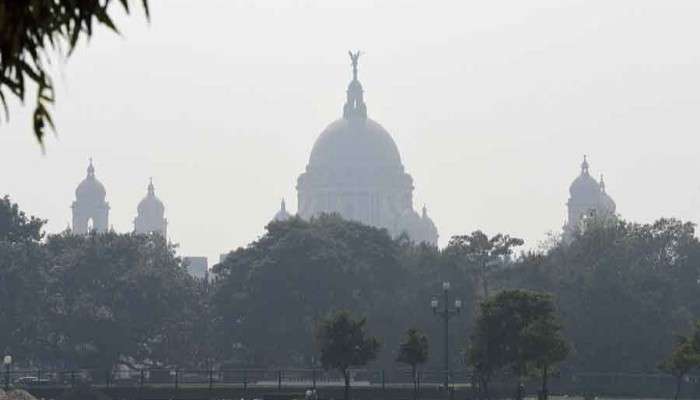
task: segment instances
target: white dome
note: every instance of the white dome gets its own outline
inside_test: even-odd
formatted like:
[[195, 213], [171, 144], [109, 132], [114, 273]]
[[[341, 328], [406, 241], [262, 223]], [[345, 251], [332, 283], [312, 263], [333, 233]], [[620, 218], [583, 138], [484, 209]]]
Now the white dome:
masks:
[[149, 182], [148, 191], [146, 196], [139, 203], [137, 209], [139, 215], [154, 215], [162, 217], [164, 213], [164, 205], [160, 199], [155, 195], [154, 190], [153, 182]]
[[98, 203], [104, 202], [106, 195], [106, 191], [104, 186], [95, 176], [95, 171], [91, 159], [87, 171], [87, 176], [77, 187], [75, 193], [77, 202]]
[[341, 118], [328, 125], [317, 139], [311, 152], [308, 168], [326, 168], [343, 167], [358, 165], [386, 166], [398, 168], [402, 168], [401, 160], [397, 146], [391, 136], [380, 124], [369, 118], [359, 118], [349, 119]]

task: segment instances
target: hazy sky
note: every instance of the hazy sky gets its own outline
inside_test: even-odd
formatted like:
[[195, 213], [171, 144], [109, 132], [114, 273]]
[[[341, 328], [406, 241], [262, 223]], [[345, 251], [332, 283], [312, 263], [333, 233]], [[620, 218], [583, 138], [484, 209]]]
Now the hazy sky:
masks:
[[242, 0], [152, 0], [152, 22], [147, 24], [141, 14], [121, 19], [122, 37], [103, 31], [58, 68], [56, 120], [60, 135], [48, 138], [44, 156], [30, 133], [30, 102], [25, 109], [13, 105], [11, 123], [0, 125], [0, 193], [7, 193], [27, 211], [49, 219], [49, 232], [64, 230], [71, 218], [70, 208], [76, 185], [84, 178], [88, 157], [94, 157], [97, 176], [107, 188], [111, 222], [117, 231], [131, 231], [137, 206], [152, 175], [158, 196], [165, 202], [171, 240], [180, 244], [183, 255], [207, 255], [213, 263], [220, 254], [260, 237], [283, 196], [296, 211], [296, 178], [304, 169], [314, 140], [327, 124], [340, 116], [346, 87], [351, 75], [347, 50], [361, 49], [360, 75], [370, 116], [391, 132], [415, 185], [415, 208], [426, 203], [445, 244], [451, 235], [480, 230], [518, 234], [533, 246], [563, 225], [569, 184], [578, 174], [583, 153], [590, 156], [592, 174], [602, 174], [623, 218], [645, 222], [663, 216], [700, 220], [700, 185], [698, 181], [700, 114], [700, 2], [662, 0], [538, 1]]

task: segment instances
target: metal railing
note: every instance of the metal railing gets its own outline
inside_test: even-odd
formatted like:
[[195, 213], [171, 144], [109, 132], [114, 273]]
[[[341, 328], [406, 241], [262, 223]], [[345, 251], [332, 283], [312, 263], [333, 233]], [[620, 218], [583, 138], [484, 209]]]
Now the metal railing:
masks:
[[[286, 391], [302, 391], [315, 388], [319, 391], [342, 388], [345, 381], [339, 372], [320, 369], [148, 369], [117, 370], [85, 369], [63, 370], [37, 369], [15, 369], [8, 374], [2, 371], [0, 382], [4, 382], [6, 376], [13, 387], [34, 388], [53, 388], [60, 389], [88, 385], [99, 388], [111, 388], [195, 390], [214, 389]], [[667, 397], [674, 392], [676, 382], [672, 376], [660, 374], [589, 373], [575, 373], [553, 377], [549, 384], [550, 394], [591, 394], [613, 396]], [[413, 382], [410, 369], [379, 370], [375, 369], [353, 369], [350, 373], [353, 390], [363, 389], [374, 390], [413, 390]], [[418, 375], [419, 392], [443, 391], [444, 370], [421, 370]], [[472, 375], [467, 371], [450, 371], [450, 391], [472, 391]], [[514, 377], [500, 377], [491, 382], [492, 393], [512, 394], [515, 383]], [[700, 398], [700, 376], [690, 376], [684, 383], [685, 397]], [[539, 381], [533, 380], [525, 385], [530, 395], [535, 395], [539, 388]]]
[[[49, 369], [13, 369], [10, 373], [10, 382], [15, 386], [51, 386], [70, 387], [86, 384], [102, 387], [160, 387], [207, 386], [211, 387], [230, 386], [275, 388], [279, 389], [292, 388], [344, 387], [344, 377], [336, 371], [328, 371], [321, 369], [144, 369], [118, 370], [88, 369], [55, 370]], [[355, 387], [375, 387], [413, 385], [410, 369], [383, 370], [363, 369], [350, 369], [351, 384]], [[425, 370], [418, 373], [418, 381], [423, 385], [441, 385], [445, 374], [439, 370]], [[451, 384], [464, 385], [469, 383], [468, 375], [463, 371], [450, 371]]]

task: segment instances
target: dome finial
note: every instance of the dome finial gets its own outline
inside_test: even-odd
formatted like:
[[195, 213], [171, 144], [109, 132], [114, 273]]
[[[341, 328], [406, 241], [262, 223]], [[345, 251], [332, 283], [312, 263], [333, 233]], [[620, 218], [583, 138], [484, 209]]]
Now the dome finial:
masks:
[[589, 170], [589, 165], [587, 157], [588, 156], [584, 154], [583, 163], [582, 161], [581, 167], [582, 173], [584, 173], [588, 174]]
[[350, 83], [347, 90], [347, 97], [346, 102], [343, 108], [343, 118], [347, 119], [354, 118], [367, 118], [367, 113], [366, 106], [363, 99], [363, 90], [361, 84], [357, 78], [358, 74], [358, 63], [361, 52], [359, 51], [354, 52], [350, 51], [348, 53], [351, 59], [351, 63], [353, 70], [353, 79]]
[[88, 176], [94, 176], [95, 172], [94, 166], [93, 163], [93, 159], [91, 156], [89, 159], [89, 165], [87, 169], [87, 172]]
[[148, 193], [150, 195], [154, 195], [154, 191], [153, 178], [151, 177], [149, 178]]
[[275, 215], [273, 218], [273, 221], [285, 221], [291, 218], [291, 215], [287, 212], [286, 207], [286, 203], [284, 198], [282, 198], [281, 201], [280, 209]]

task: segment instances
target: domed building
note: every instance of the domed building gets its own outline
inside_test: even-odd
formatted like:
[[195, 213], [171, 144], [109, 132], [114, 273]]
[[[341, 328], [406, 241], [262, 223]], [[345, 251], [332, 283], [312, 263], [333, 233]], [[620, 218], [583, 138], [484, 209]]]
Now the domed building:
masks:
[[580, 174], [574, 181], [569, 188], [570, 197], [567, 203], [568, 211], [568, 219], [564, 228], [564, 235], [565, 239], [570, 238], [578, 230], [580, 230], [582, 221], [586, 218], [593, 217], [613, 218], [616, 214], [616, 204], [606, 191], [604, 181], [602, 175], [599, 183], [594, 179], [589, 172], [590, 166], [586, 156], [584, 156]]
[[421, 216], [413, 208], [413, 178], [405, 172], [397, 146], [388, 131], [377, 122], [368, 117], [361, 84], [358, 79], [357, 63], [359, 58], [359, 53], [351, 53], [353, 76], [348, 88], [342, 118], [333, 122], [324, 129], [313, 146], [306, 170], [299, 177], [297, 182], [298, 202], [298, 216], [307, 219], [322, 213], [338, 213], [344, 218], [361, 222], [368, 225], [385, 228], [395, 237], [405, 232], [414, 241], [436, 245], [438, 238], [437, 229], [425, 210]]
[[286, 210], [286, 204], [284, 199], [282, 199], [280, 209], [274, 216], [272, 220], [273, 221], [285, 221], [291, 218], [292, 217], [290, 213]]
[[134, 221], [134, 232], [139, 234], [158, 233], [165, 238], [167, 237], [167, 221], [164, 216], [165, 209], [161, 200], [156, 196], [153, 183], [151, 178], [148, 186], [146, 196], [139, 202], [137, 209], [138, 214]]
[[76, 199], [72, 204], [72, 232], [76, 234], [86, 234], [93, 231], [100, 233], [107, 232], [109, 224], [108, 218], [110, 206], [106, 201], [106, 191], [104, 186], [95, 176], [95, 169], [93, 165], [92, 159], [90, 159], [86, 177], [77, 187], [75, 193]]

